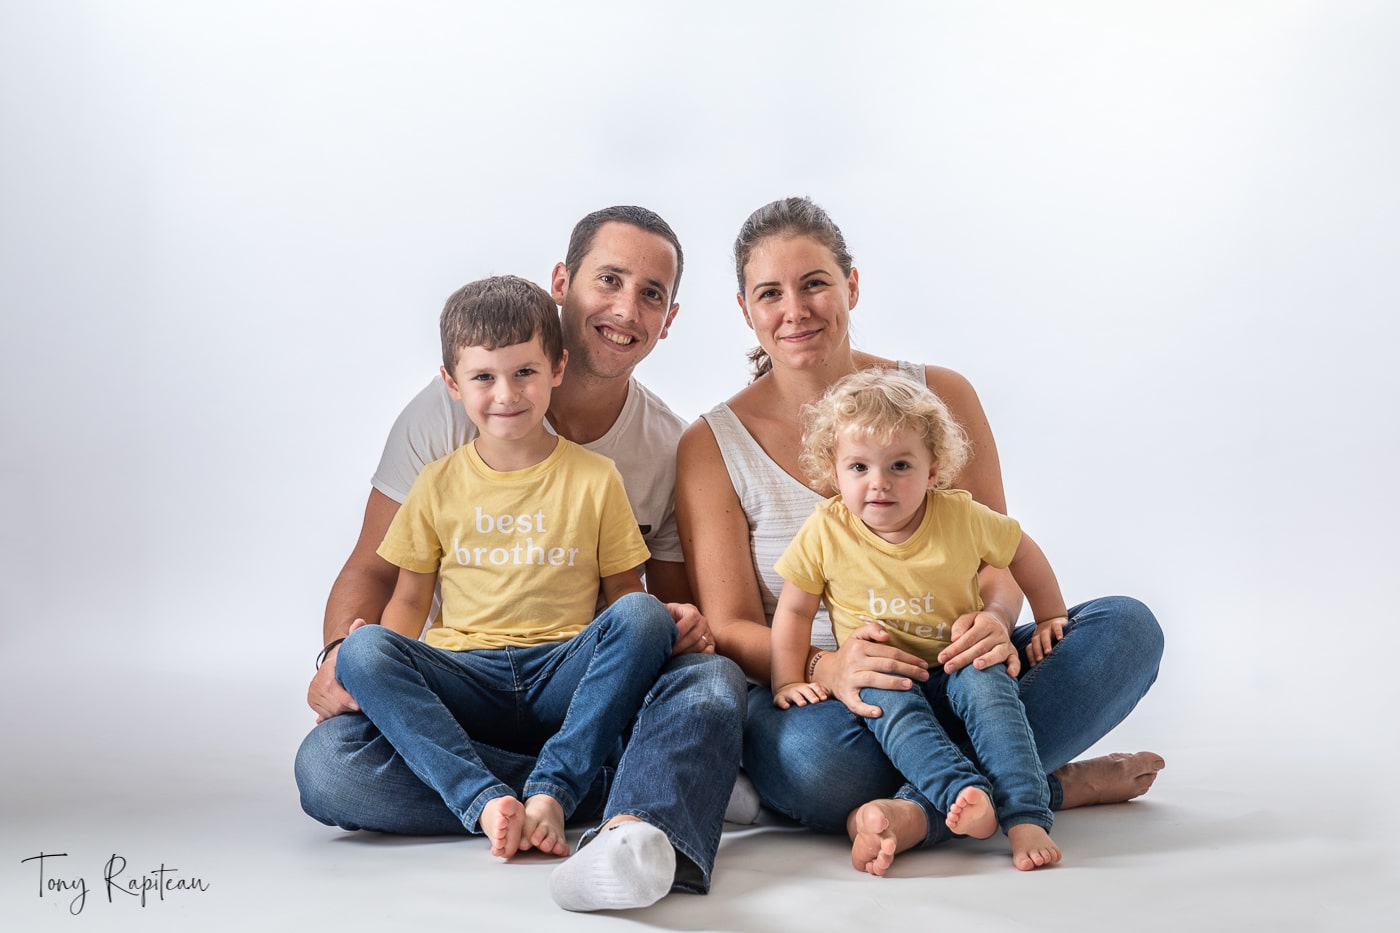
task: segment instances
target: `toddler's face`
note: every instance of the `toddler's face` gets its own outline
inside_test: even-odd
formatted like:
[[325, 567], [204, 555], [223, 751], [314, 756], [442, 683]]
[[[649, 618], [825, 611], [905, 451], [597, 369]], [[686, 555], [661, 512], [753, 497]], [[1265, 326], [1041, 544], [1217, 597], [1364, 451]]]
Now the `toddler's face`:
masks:
[[843, 502], [866, 526], [886, 541], [900, 544], [913, 535], [923, 517], [926, 492], [936, 477], [936, 463], [919, 434], [907, 429], [896, 434], [885, 444], [847, 428], [838, 434], [835, 464], [836, 482]]

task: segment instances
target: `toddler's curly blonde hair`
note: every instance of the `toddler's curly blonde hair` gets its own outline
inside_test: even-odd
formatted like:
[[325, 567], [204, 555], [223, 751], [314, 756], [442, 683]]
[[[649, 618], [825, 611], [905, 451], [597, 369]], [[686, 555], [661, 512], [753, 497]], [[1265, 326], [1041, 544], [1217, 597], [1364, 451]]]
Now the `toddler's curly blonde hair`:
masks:
[[935, 487], [947, 488], [970, 457], [969, 443], [963, 428], [954, 420], [944, 402], [928, 388], [893, 369], [863, 369], [838, 381], [817, 401], [803, 407], [803, 447], [799, 463], [814, 488], [833, 487], [837, 441], [841, 433], [848, 430], [884, 445], [897, 433], [910, 428], [922, 438], [938, 467]]

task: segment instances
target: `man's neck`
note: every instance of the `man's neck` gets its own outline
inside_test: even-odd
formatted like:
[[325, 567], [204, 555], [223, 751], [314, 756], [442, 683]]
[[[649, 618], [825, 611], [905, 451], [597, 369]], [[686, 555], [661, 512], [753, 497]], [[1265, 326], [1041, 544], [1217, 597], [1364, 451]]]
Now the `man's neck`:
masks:
[[631, 376], [612, 379], [570, 379], [567, 369], [563, 382], [554, 390], [548, 414], [550, 423], [559, 435], [580, 445], [593, 442], [604, 436], [615, 424], [627, 400]]

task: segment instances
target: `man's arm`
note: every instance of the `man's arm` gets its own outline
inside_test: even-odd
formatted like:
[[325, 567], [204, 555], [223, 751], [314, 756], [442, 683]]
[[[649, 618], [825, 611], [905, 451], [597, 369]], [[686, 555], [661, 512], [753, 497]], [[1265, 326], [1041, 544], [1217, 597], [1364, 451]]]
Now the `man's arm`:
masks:
[[[355, 621], [378, 622], [393, 592], [399, 569], [377, 555], [377, 550], [400, 504], [373, 488], [367, 502], [359, 538], [333, 586], [328, 599], [323, 625], [323, 644], [345, 637]], [[315, 674], [308, 690], [308, 703], [317, 714], [318, 722], [340, 713], [357, 710], [358, 706], [335, 678], [335, 659], [339, 648], [332, 648]]]

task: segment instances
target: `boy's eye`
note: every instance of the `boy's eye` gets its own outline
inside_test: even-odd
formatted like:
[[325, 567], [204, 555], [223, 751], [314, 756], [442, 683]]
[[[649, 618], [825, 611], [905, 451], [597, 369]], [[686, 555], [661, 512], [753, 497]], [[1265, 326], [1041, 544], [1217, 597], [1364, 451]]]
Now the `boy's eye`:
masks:
[[532, 368], [527, 367], [517, 370], [516, 376], [521, 378], [528, 377], [535, 374], [536, 371]]
[[892, 469], [896, 471], [902, 471], [910, 469], [910, 464], [906, 461], [898, 461], [892, 464]]
[[858, 473], [862, 473], [867, 470], [867, 466], [862, 463], [853, 463], [849, 465], [849, 469], [853, 472]]
[[493, 377], [487, 373], [479, 373], [472, 376], [473, 381], [482, 382], [489, 382]]

